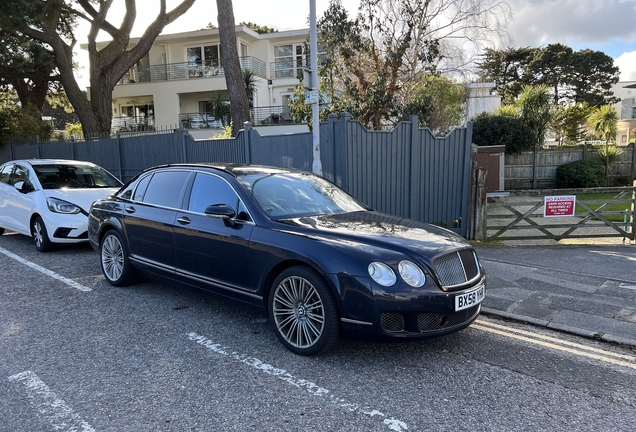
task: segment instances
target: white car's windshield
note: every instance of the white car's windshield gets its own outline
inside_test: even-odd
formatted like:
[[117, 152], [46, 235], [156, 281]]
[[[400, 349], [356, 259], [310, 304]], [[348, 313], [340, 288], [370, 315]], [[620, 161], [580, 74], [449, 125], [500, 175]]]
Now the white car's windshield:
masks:
[[331, 183], [319, 177], [310, 174], [290, 173], [281, 173], [271, 174], [255, 173], [238, 177], [239, 181], [247, 191], [251, 193], [255, 200], [269, 216], [279, 219], [325, 214], [336, 214], [368, 210], [365, 206]]
[[104, 188], [121, 187], [121, 182], [100, 167], [88, 165], [58, 164], [52, 164], [50, 165], [34, 165], [33, 168], [43, 189], [80, 188]]

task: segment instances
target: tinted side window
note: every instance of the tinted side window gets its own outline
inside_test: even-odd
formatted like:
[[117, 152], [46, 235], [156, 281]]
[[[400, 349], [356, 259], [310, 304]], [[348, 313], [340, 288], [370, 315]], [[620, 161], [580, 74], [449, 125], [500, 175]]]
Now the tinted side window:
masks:
[[142, 201], [147, 188], [149, 182], [152, 177], [152, 175], [148, 175], [140, 180], [135, 191], [133, 199], [135, 201]]
[[10, 165], [5, 166], [0, 173], [0, 182], [10, 184], [11, 176], [11, 170], [13, 170], [13, 164], [8, 164]]
[[184, 186], [189, 175], [189, 172], [183, 171], [166, 171], [154, 173], [143, 197], [143, 202], [145, 203], [172, 208], [181, 208], [181, 193]]
[[11, 172], [13, 168], [14, 164], [9, 164], [4, 167], [0, 173], [0, 182], [8, 184], [10, 183]]
[[236, 211], [238, 199], [238, 197], [232, 188], [222, 179], [218, 177], [199, 173], [196, 177], [193, 185], [188, 207], [189, 211], [200, 213], [204, 213], [206, 207], [217, 204], [227, 204]]
[[20, 165], [16, 165], [16, 168], [14, 172], [13, 179], [13, 184], [14, 184], [21, 181], [26, 182], [30, 181], [29, 180], [29, 173], [28, 169]]

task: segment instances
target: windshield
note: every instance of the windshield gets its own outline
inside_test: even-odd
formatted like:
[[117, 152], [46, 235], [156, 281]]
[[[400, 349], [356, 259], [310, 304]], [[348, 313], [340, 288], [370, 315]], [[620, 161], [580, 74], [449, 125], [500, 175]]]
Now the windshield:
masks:
[[238, 177], [239, 181], [243, 186], [253, 197], [256, 202], [270, 217], [280, 219], [326, 214], [336, 214], [368, 210], [366, 207], [333, 184], [315, 175], [299, 173], [283, 173], [271, 174], [257, 173]]
[[122, 183], [108, 172], [102, 168], [97, 166], [80, 164], [76, 165], [72, 164], [53, 164], [51, 165], [34, 165], [33, 168], [38, 178], [43, 189], [80, 188], [106, 188], [121, 187]]

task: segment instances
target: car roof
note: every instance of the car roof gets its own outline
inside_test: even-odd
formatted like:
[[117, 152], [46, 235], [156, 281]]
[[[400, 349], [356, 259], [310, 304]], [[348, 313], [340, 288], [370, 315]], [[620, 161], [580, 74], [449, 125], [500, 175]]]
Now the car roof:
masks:
[[26, 159], [22, 160], [15, 160], [10, 163], [25, 163], [29, 164], [33, 166], [44, 165], [65, 165], [69, 164], [78, 165], [94, 165], [93, 163], [85, 161], [81, 161], [60, 159]]
[[146, 171], [156, 168], [176, 167], [197, 168], [206, 168], [225, 172], [236, 177], [251, 174], [269, 174], [292, 173], [300, 173], [304, 171], [291, 168], [285, 168], [260, 165], [237, 164], [229, 163], [181, 163], [177, 164], [171, 164], [150, 168]]

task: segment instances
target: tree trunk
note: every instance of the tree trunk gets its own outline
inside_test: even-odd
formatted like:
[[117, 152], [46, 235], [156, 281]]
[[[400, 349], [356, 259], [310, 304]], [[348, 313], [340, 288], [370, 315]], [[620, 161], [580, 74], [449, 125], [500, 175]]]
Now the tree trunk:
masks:
[[[71, 11], [64, 0], [42, 1], [42, 12], [35, 19], [40, 26], [25, 26], [20, 28], [21, 33], [51, 46], [55, 56], [55, 63], [60, 73], [60, 81], [81, 123], [85, 137], [110, 133], [112, 116], [112, 92], [119, 79], [144, 56], [148, 53], [154, 41], [164, 27], [182, 15], [191, 7], [195, 0], [183, 0], [170, 11], [167, 11], [166, 1], [162, 0], [159, 14], [146, 30], [135, 46], [130, 47], [130, 34], [136, 18], [136, 0], [125, 0], [125, 14], [119, 27], [115, 27], [105, 19], [112, 1], [100, 1], [98, 11], [86, 0], [76, 2], [84, 11]], [[76, 42], [74, 37], [70, 38], [71, 42], [67, 44], [68, 35], [61, 36], [58, 32], [64, 21], [63, 11], [78, 18], [87, 20], [92, 24], [88, 36], [88, 48], [90, 68], [90, 102], [79, 87], [73, 73], [72, 49]], [[113, 38], [108, 44], [97, 49], [96, 39], [99, 31], [105, 31]]]
[[231, 0], [217, 0], [218, 18], [219, 30], [221, 49], [221, 59], [223, 68], [230, 102], [230, 107], [232, 122], [232, 136], [236, 136], [243, 127], [244, 122], [249, 121], [250, 116], [249, 107], [249, 103], [239, 60], [232, 2]]

